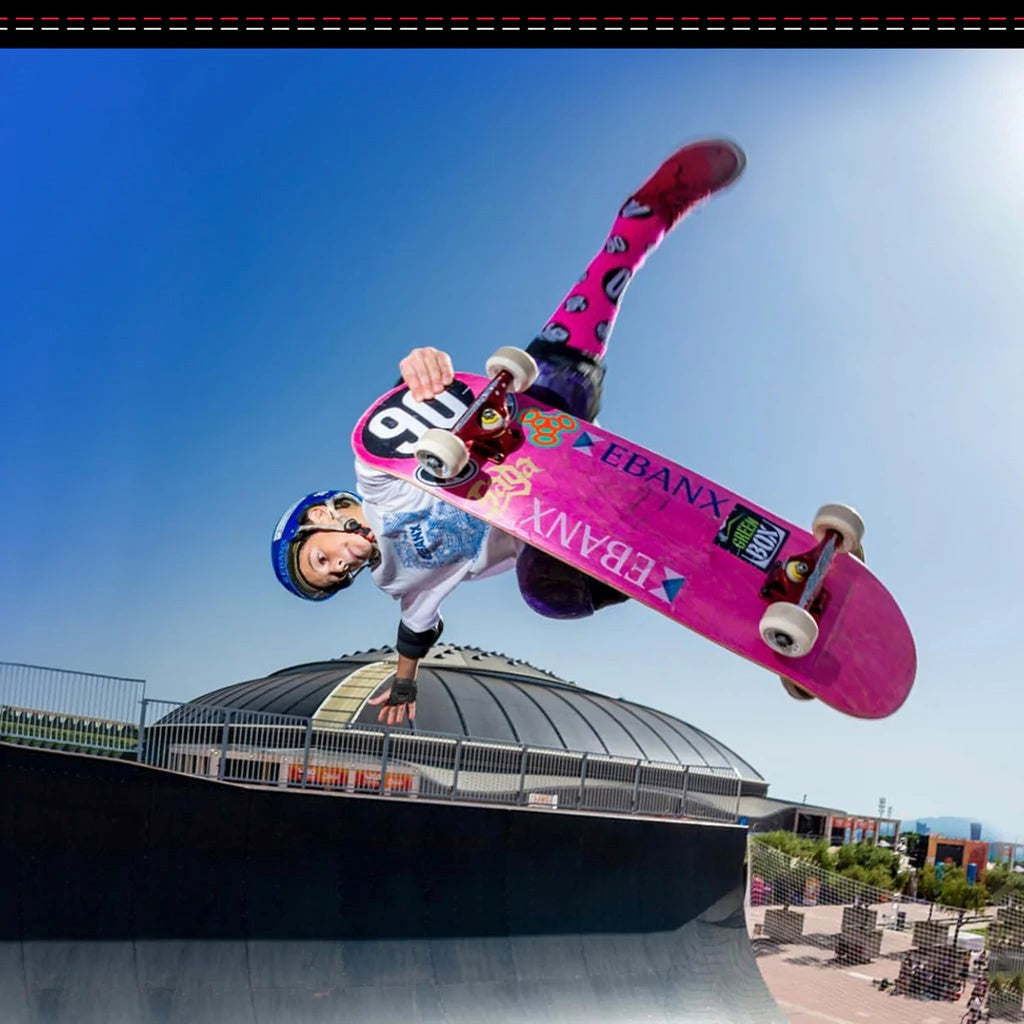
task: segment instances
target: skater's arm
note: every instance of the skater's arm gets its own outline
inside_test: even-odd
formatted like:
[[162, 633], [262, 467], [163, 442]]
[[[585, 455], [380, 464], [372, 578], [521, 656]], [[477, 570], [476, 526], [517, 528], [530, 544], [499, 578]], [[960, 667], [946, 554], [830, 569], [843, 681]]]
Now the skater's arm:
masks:
[[447, 353], [432, 347], [414, 348], [399, 364], [403, 382], [407, 385], [414, 400], [423, 401], [437, 397], [454, 378], [452, 360]]
[[397, 668], [395, 674], [397, 678], [416, 680], [420, 658], [407, 656], [400, 653], [398, 656]]
[[443, 631], [443, 622], [439, 616], [436, 625], [421, 631], [414, 631], [403, 621], [399, 623], [396, 647], [398, 654], [398, 661], [394, 679], [391, 686], [383, 693], [367, 702], [371, 705], [380, 707], [377, 721], [389, 725], [401, 724], [404, 720], [407, 706], [410, 723], [415, 720], [417, 688], [416, 679], [420, 660], [428, 653]]

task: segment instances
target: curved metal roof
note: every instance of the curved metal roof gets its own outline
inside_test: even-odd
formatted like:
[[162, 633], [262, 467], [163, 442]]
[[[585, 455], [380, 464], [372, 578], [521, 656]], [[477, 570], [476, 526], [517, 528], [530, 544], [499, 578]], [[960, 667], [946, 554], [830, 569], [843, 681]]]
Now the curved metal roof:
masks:
[[[763, 777], [736, 753], [695, 726], [667, 714], [627, 700], [612, 698], [577, 686], [522, 661], [474, 648], [438, 644], [420, 664], [416, 730], [663, 762], [735, 770], [746, 782], [764, 782]], [[385, 647], [284, 669], [262, 678], [249, 680], [210, 692], [190, 702], [194, 705], [226, 706], [245, 710], [296, 715], [334, 723], [376, 724], [377, 710], [366, 701], [385, 686], [398, 660], [394, 648]]]

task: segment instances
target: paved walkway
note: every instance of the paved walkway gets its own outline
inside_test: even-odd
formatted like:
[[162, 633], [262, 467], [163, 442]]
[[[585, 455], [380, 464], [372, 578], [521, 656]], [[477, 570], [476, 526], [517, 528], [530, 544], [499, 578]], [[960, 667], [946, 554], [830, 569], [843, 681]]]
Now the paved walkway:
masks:
[[912, 921], [927, 918], [927, 909], [904, 905], [899, 908], [909, 914], [905, 932], [884, 928], [880, 956], [867, 964], [846, 965], [836, 961], [834, 950], [835, 936], [841, 931], [842, 907], [818, 907], [798, 908], [804, 919], [804, 933], [797, 942], [781, 943], [760, 936], [764, 908], [748, 908], [748, 925], [755, 957], [774, 999], [794, 1024], [958, 1024], [966, 1011], [973, 977], [958, 1001], [922, 1000], [878, 990], [874, 982], [886, 977], [891, 981], [897, 977], [903, 955], [912, 947]]

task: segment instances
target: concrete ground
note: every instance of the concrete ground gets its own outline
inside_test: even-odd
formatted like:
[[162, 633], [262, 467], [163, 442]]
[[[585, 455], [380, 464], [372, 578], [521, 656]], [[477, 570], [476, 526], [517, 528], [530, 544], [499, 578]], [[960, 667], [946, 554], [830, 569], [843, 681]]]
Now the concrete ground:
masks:
[[843, 908], [830, 906], [798, 908], [804, 919], [803, 935], [796, 941], [783, 943], [762, 936], [764, 907], [747, 907], [748, 929], [757, 962], [774, 999], [794, 1024], [958, 1024], [966, 1011], [974, 979], [971, 975], [958, 1001], [923, 1000], [879, 990], [873, 982], [886, 978], [893, 982], [899, 973], [901, 960], [912, 944], [912, 922], [929, 916], [926, 907], [901, 905], [908, 916], [906, 931], [884, 928], [879, 957], [869, 963], [852, 965], [836, 962], [835, 937], [840, 933]]

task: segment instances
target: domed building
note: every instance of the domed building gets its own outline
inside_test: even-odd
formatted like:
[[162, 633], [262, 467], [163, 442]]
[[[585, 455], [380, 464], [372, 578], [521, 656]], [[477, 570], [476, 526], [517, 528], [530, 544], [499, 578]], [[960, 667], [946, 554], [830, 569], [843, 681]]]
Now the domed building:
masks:
[[[759, 774], [731, 749], [691, 724], [639, 704], [590, 691], [522, 661], [475, 648], [439, 644], [421, 661], [418, 676], [419, 691], [414, 731], [635, 759], [677, 766], [693, 766], [734, 772], [749, 783], [765, 783]], [[305, 717], [324, 725], [376, 725], [378, 710], [367, 701], [383, 689], [394, 671], [397, 655], [392, 647], [357, 652], [332, 660], [292, 666], [263, 677], [220, 688], [192, 701], [192, 705], [206, 705]]]
[[212, 691], [164, 717], [149, 736], [163, 751], [150, 750], [150, 760], [187, 771], [232, 780], [351, 791], [370, 790], [399, 794], [736, 821], [740, 799], [765, 796], [766, 781], [734, 751], [692, 724], [632, 701], [609, 697], [566, 681], [524, 662], [473, 647], [438, 644], [420, 664], [416, 722], [388, 730], [377, 723], [378, 709], [368, 701], [385, 688], [396, 668], [396, 650], [384, 647], [292, 667]]

